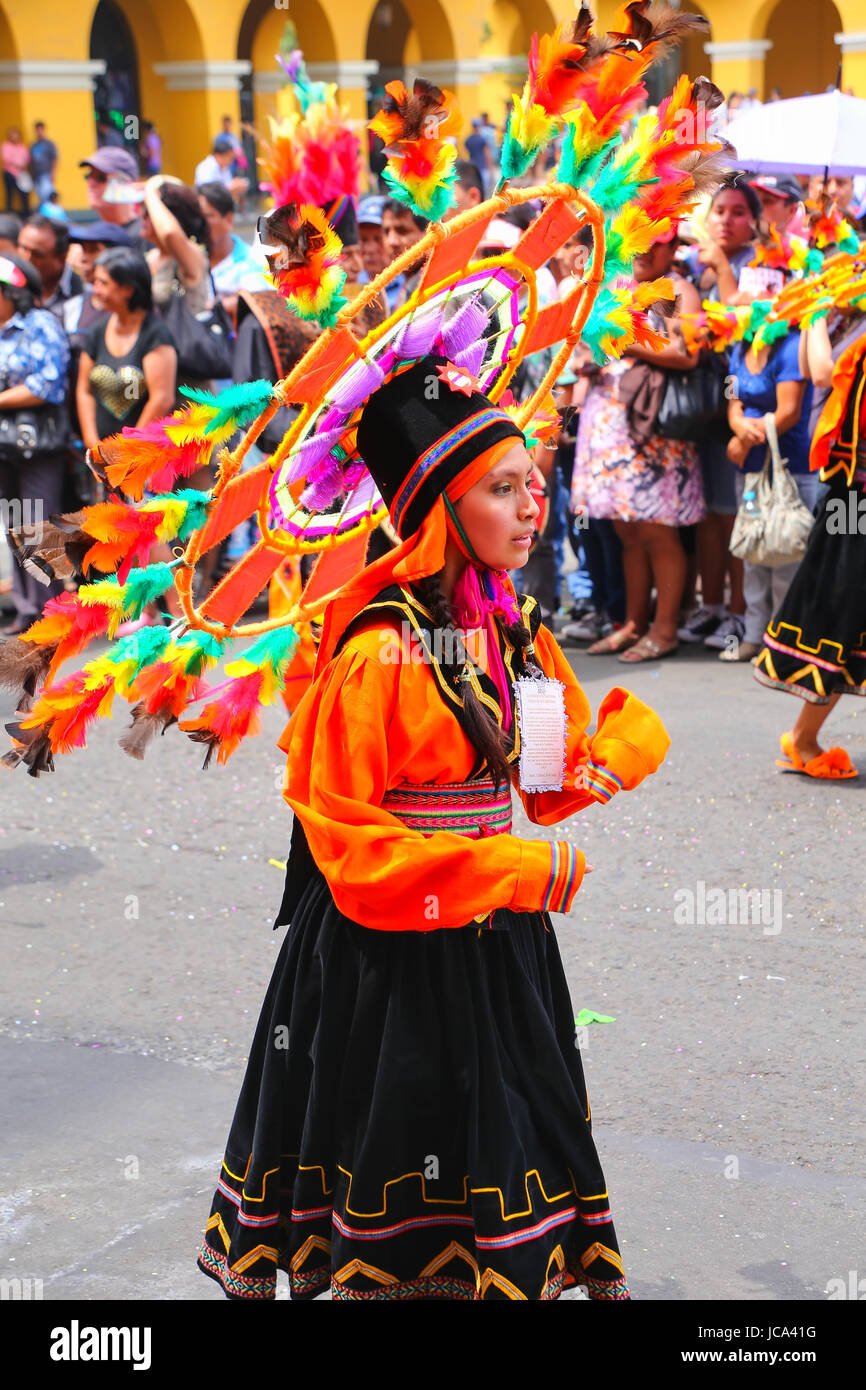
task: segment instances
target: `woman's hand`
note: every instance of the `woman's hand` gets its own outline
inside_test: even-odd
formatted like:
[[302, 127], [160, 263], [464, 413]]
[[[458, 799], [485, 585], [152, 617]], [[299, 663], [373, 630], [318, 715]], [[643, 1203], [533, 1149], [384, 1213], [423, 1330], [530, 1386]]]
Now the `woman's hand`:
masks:
[[749, 450], [743, 441], [734, 434], [729, 441], [727, 447], [727, 458], [738, 467], [742, 467], [748, 454]]
[[766, 428], [762, 417], [752, 418], [743, 415], [732, 425], [736, 436], [748, 449], [766, 443]]
[[698, 248], [698, 259], [700, 264], [717, 272], [729, 265], [727, 257], [719, 244], [710, 240], [701, 244]]

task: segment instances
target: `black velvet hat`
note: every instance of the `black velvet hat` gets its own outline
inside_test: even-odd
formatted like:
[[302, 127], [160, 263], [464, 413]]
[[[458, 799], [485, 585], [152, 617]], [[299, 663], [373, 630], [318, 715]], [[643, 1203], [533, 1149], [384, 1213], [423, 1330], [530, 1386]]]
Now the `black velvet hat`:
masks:
[[325, 214], [332, 228], [344, 246], [357, 246], [359, 242], [359, 232], [355, 205], [348, 196], [333, 199], [330, 203], [321, 205], [321, 209]]
[[524, 442], [524, 435], [512, 418], [479, 391], [473, 378], [441, 356], [428, 355], [375, 390], [365, 405], [357, 430], [357, 448], [388, 507], [396, 533], [404, 539], [418, 529], [434, 503], [456, 476], [482, 452], [507, 437]]

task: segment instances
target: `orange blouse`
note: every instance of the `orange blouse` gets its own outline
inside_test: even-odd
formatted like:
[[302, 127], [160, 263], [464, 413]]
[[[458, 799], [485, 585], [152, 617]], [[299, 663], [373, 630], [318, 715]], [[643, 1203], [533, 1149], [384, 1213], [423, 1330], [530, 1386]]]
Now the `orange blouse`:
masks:
[[[311, 853], [326, 879], [338, 910], [352, 920], [373, 929], [424, 931], [461, 926], [499, 906], [517, 911], [568, 910], [585, 872], [585, 857], [567, 841], [529, 841], [507, 833], [476, 839], [445, 830], [429, 834], [409, 828], [381, 805], [388, 791], [407, 784], [463, 782], [477, 765], [477, 753], [438, 689], [431, 666], [404, 639], [391, 613], [370, 619], [350, 637], [305, 694], [279, 743], [288, 756], [285, 798], [302, 823]], [[552, 634], [542, 626], [533, 642], [539, 666], [564, 684], [568, 725], [564, 790], [557, 792], [519, 793], [529, 819], [548, 826], [621, 789], [632, 789], [659, 766], [671, 742], [658, 716], [632, 693], [615, 687], [600, 705], [596, 733], [589, 738], [590, 705]], [[403, 591], [407, 601], [426, 614], [413, 595]]]

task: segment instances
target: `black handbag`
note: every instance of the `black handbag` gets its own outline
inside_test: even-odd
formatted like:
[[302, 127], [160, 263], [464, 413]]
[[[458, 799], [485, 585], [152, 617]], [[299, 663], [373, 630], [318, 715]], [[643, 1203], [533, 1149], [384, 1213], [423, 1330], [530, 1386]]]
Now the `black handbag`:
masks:
[[727, 406], [725, 396], [724, 362], [720, 360], [707, 360], [704, 355], [690, 371], [666, 371], [665, 388], [657, 418], [654, 432], [662, 436], [678, 440], [695, 440], [701, 438], [727, 436]]
[[231, 351], [232, 329], [229, 317], [220, 299], [215, 294], [213, 307], [194, 316], [187, 306], [184, 286], [175, 280], [169, 300], [161, 309], [162, 316], [172, 335], [178, 358], [177, 369], [178, 379], [188, 378], [205, 380], [211, 378], [221, 379], [230, 378], [232, 374], [232, 355]]
[[66, 405], [45, 404], [37, 407], [22, 407], [10, 410], [0, 410], [0, 461], [14, 464], [28, 461], [36, 455], [65, 451], [69, 441], [69, 426]]

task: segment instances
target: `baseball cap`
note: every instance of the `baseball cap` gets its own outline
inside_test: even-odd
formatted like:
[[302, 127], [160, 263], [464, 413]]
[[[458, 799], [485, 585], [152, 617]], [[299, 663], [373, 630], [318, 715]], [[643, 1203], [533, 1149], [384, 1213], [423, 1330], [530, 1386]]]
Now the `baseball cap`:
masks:
[[522, 234], [520, 228], [506, 221], [502, 218], [493, 218], [486, 229], [482, 236], [480, 245], [486, 248], [493, 247], [503, 250], [512, 249], [520, 239]]
[[768, 175], [762, 174], [750, 177], [748, 181], [753, 188], [762, 190], [778, 197], [783, 197], [788, 201], [801, 201], [804, 195], [799, 183], [790, 175]]
[[223, 153], [227, 153], [235, 149], [235, 143], [231, 136], [222, 132], [216, 136], [213, 142], [213, 153], [218, 154]]
[[117, 177], [126, 178], [134, 181], [140, 179], [140, 171], [132, 154], [125, 150], [114, 146], [106, 146], [98, 149], [93, 155], [79, 162], [79, 167], [85, 168], [90, 167], [110, 177]]
[[69, 224], [69, 241], [75, 243], [103, 243], [107, 245], [114, 245], [131, 247], [133, 243], [131, 236], [122, 226], [102, 221], [96, 221], [86, 224]]
[[361, 199], [359, 206], [357, 220], [359, 224], [382, 225], [385, 197], [377, 195], [372, 195]]
[[38, 298], [42, 292], [42, 282], [40, 274], [28, 259], [11, 253], [3, 253], [0, 257], [0, 283], [19, 288], [27, 288]]

